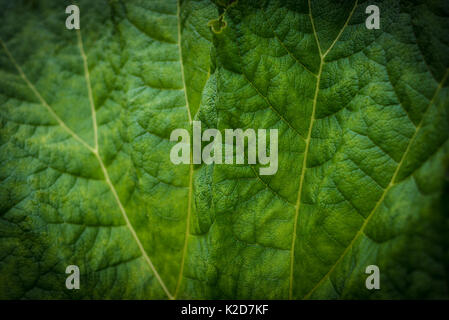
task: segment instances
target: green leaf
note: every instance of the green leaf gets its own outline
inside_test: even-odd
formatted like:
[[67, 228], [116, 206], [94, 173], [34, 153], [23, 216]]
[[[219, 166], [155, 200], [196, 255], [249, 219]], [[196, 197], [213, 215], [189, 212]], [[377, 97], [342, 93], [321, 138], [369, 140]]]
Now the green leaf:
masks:
[[[233, 1], [183, 0], [79, 1], [81, 30], [65, 29], [67, 1], [0, 1], [0, 239], [0, 299], [94, 298], [99, 299], [384, 299], [449, 297], [448, 215], [449, 95], [447, 80], [449, 69], [449, 7], [446, 1], [329, 1], [245, 0]], [[279, 129], [279, 169], [275, 175], [259, 176], [259, 165], [174, 165], [170, 160], [170, 133], [177, 128], [191, 129], [192, 120], [202, 121], [202, 128]], [[379, 5], [381, 18], [380, 30], [370, 30], [365, 27], [367, 5]], [[381, 290], [366, 289], [366, 266], [379, 265]], [[68, 290], [65, 285], [68, 265], [80, 266], [80, 290]]]

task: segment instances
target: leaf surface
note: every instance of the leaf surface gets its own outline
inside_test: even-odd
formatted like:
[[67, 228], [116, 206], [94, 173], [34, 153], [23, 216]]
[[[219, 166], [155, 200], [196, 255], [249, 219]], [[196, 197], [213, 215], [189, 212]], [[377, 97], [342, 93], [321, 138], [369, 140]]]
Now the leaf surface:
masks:
[[[447, 179], [449, 122], [447, 81], [449, 62], [449, 6], [443, 1], [380, 1], [381, 30], [368, 30], [365, 25], [367, 1], [213, 1], [205, 0], [165, 1], [80, 1], [81, 31], [65, 29], [65, 1], [1, 1], [0, 52], [0, 213], [0, 298], [231, 299], [323, 299], [448, 298], [448, 242]], [[203, 128], [279, 129], [279, 169], [274, 176], [259, 176], [259, 165], [175, 165], [170, 162], [170, 133], [177, 128], [191, 129], [192, 120], [201, 120]], [[381, 271], [381, 290], [367, 291], [365, 267], [377, 264]], [[65, 289], [66, 266], [79, 265], [81, 273], [81, 290]]]

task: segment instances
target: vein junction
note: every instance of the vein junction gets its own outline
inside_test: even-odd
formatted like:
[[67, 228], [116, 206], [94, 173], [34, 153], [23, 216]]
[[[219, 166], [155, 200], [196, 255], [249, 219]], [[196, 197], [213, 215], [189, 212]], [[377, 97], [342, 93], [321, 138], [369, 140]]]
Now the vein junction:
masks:
[[317, 100], [320, 87], [320, 83], [323, 67], [325, 63], [325, 59], [328, 54], [336, 44], [346, 28], [358, 4], [358, 0], [356, 0], [353, 8], [339, 33], [328, 49], [323, 53], [321, 48], [312, 14], [311, 5], [311, 0], [308, 1], [309, 11], [309, 16], [314, 36], [320, 57], [320, 61], [312, 107], [312, 113], [306, 140], [305, 139], [306, 146], [304, 154], [297, 197], [295, 208], [294, 225], [291, 245], [290, 264], [289, 293], [289, 299], [292, 299], [293, 295], [294, 252], [297, 233], [297, 228], [299, 213], [301, 205], [301, 199], [307, 163], [312, 131], [315, 119]]
[[72, 130], [70, 129], [45, 100], [35, 87], [30, 81], [14, 58], [4, 42], [0, 38], [0, 43], [11, 62], [17, 70], [20, 76], [37, 98], [39, 102], [43, 105], [62, 128], [84, 147], [94, 155], [98, 162], [104, 175], [105, 181], [112, 193], [122, 215], [125, 221], [127, 227], [130, 231], [144, 259], [152, 271], [158, 282], [169, 299], [175, 298], [170, 293], [145, 250], [130, 221], [123, 205], [111, 180], [108, 172], [99, 152], [97, 128], [96, 114], [92, 91], [90, 80], [90, 76], [88, 68], [87, 57], [84, 50], [81, 33], [78, 29], [77, 32], [77, 39], [78, 45], [83, 62], [86, 83], [91, 110], [94, 134], [94, 147], [91, 146]]

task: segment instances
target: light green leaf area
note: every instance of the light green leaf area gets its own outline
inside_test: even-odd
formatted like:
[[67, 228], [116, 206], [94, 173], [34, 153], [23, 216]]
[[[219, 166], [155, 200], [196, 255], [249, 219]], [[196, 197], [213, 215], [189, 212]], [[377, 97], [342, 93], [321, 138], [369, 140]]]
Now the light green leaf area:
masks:
[[[384, 299], [449, 298], [449, 212], [448, 208], [449, 102], [448, 78], [449, 58], [449, 6], [446, 1], [403, 1], [245, 0], [231, 1], [183, 0], [79, 1], [81, 30], [67, 30], [65, 9], [72, 1], [0, 1], [0, 298], [5, 299]], [[191, 129], [192, 120], [202, 121], [202, 129], [279, 129], [279, 169], [275, 175], [261, 177], [258, 165], [174, 165], [170, 160], [170, 133], [177, 128]], [[367, 5], [379, 5], [381, 18], [380, 30], [368, 30], [365, 25]], [[365, 268], [370, 265], [380, 266], [380, 290], [367, 290]], [[78, 265], [81, 273], [80, 290], [66, 289], [67, 265]]]

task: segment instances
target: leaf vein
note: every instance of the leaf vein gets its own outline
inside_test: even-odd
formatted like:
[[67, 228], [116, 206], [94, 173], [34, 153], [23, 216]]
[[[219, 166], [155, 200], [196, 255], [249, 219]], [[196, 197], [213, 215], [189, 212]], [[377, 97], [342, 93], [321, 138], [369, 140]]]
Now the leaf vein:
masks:
[[395, 182], [395, 181], [400, 170], [410, 150], [413, 143], [416, 138], [418, 133], [422, 126], [426, 115], [430, 109], [434, 102], [437, 96], [444, 84], [448, 76], [449, 72], [449, 67], [444, 76], [438, 86], [431, 100], [426, 109], [420, 122], [416, 128], [415, 132], [408, 142], [407, 147], [396, 167], [389, 184], [384, 190], [381, 196], [377, 202], [372, 210], [364, 221], [360, 228], [349, 244], [329, 270], [320, 280], [302, 299], [308, 299], [319, 286], [330, 276], [337, 266], [343, 259], [355, 243], [359, 237], [363, 234], [364, 230], [374, 214], [384, 200], [389, 190], [394, 186], [400, 182]]

